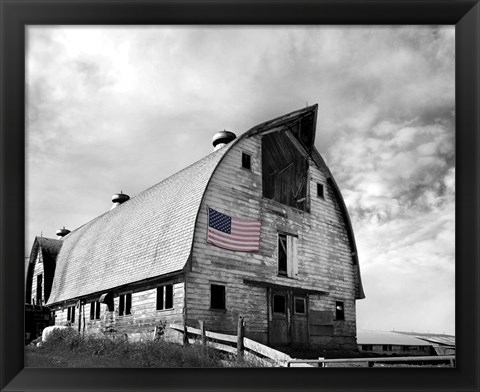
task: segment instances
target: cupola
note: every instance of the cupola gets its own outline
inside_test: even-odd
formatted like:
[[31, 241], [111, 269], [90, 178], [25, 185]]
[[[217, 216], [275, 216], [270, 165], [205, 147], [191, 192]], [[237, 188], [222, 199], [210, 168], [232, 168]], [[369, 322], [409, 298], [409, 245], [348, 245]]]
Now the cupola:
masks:
[[214, 151], [215, 151], [229, 143], [235, 139], [236, 137], [235, 133], [228, 131], [224, 130], [219, 132], [218, 132], [214, 135], [212, 139], [212, 143], [214, 147]]
[[56, 231], [57, 239], [60, 239], [64, 237], [65, 236], [70, 233], [70, 230], [66, 229], [64, 226], [63, 228]]
[[130, 198], [127, 194], [123, 194], [122, 190], [120, 193], [115, 194], [112, 196], [112, 200], [113, 204], [111, 208], [112, 209], [125, 202], [129, 200]]

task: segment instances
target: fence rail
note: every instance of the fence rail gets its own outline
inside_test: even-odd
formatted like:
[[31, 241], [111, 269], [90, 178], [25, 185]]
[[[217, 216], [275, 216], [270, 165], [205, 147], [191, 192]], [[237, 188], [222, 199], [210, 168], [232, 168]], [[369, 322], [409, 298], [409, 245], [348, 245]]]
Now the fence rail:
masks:
[[451, 355], [447, 356], [422, 356], [400, 357], [387, 357], [365, 358], [332, 359], [327, 359], [321, 358], [317, 360], [313, 360], [293, 359], [287, 361], [287, 367], [291, 367], [293, 363], [294, 364], [302, 363], [317, 364], [320, 366], [324, 366], [324, 364], [331, 363], [342, 363], [365, 362], [367, 363], [368, 367], [372, 367], [374, 363], [395, 362], [399, 363], [408, 362], [431, 362], [448, 361], [453, 368], [455, 365], [455, 356]]
[[194, 343], [200, 340], [203, 345], [207, 345], [219, 350], [242, 357], [246, 356], [252, 357], [266, 365], [273, 366], [292, 367], [296, 366], [311, 367], [315, 365], [322, 367], [329, 363], [347, 363], [366, 362], [368, 367], [372, 367], [374, 363], [391, 362], [423, 362], [448, 361], [453, 368], [455, 365], [455, 355], [439, 356], [422, 356], [400, 357], [390, 357], [330, 359], [321, 358], [317, 359], [295, 359], [284, 353], [262, 344], [248, 338], [244, 337], [244, 319], [240, 315], [237, 332], [237, 335], [231, 335], [208, 331], [205, 330], [205, 325], [203, 321], [199, 321], [200, 328], [196, 328], [179, 324], [170, 324], [169, 327], [183, 334], [183, 340], [184, 344]]
[[[253, 355], [255, 359], [267, 365], [274, 366], [276, 365], [286, 367], [289, 360], [293, 359], [286, 354], [267, 346], [250, 339], [243, 336], [243, 332], [236, 335], [231, 335], [207, 331], [201, 328], [199, 329], [179, 324], [170, 324], [169, 327], [187, 335], [186, 340], [184, 336], [184, 342], [193, 343], [200, 339], [202, 343], [219, 350], [240, 356], [246, 355], [251, 357]], [[239, 340], [244, 343], [239, 345]], [[194, 338], [187, 336], [192, 334]]]

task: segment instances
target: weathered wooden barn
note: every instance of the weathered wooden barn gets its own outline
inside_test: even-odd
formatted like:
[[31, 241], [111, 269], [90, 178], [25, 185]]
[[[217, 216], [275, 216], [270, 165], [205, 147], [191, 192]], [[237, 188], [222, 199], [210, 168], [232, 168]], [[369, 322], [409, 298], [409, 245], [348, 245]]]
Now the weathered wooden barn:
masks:
[[70, 323], [84, 331], [117, 331], [133, 335], [151, 332], [161, 320], [198, 327], [198, 321], [203, 319], [207, 330], [236, 334], [238, 315], [245, 315], [247, 337], [272, 346], [292, 345], [356, 349], [356, 300], [364, 297], [353, 230], [345, 204], [334, 178], [314, 145], [316, 129], [317, 104], [282, 116], [255, 126], [238, 137], [224, 130], [213, 137], [214, 151], [206, 157], [130, 199], [124, 194], [116, 194], [114, 208], [71, 232], [60, 230], [58, 239], [36, 238], [26, 268], [26, 302], [48, 305], [55, 313], [55, 324]]

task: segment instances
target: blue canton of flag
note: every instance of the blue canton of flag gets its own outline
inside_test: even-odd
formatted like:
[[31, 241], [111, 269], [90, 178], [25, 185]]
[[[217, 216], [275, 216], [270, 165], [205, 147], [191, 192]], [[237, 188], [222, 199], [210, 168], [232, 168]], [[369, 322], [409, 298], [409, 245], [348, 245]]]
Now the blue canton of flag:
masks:
[[209, 209], [209, 227], [211, 227], [215, 229], [223, 232], [227, 234], [231, 234], [231, 217], [228, 216], [218, 212], [210, 208]]
[[260, 234], [260, 221], [252, 220], [246, 220], [228, 216], [208, 207], [208, 227], [207, 242], [222, 248], [236, 251], [255, 252], [259, 252]]

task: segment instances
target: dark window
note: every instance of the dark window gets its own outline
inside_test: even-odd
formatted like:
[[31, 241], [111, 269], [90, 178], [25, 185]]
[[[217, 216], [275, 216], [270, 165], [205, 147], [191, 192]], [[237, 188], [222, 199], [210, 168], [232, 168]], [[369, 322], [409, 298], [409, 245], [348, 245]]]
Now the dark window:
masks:
[[168, 285], [166, 286], [165, 287], [165, 307], [166, 309], [170, 309], [173, 308], [173, 285]]
[[294, 297], [294, 313], [297, 314], [306, 314], [306, 299], [302, 297]]
[[281, 275], [287, 275], [287, 236], [284, 234], [279, 233], [278, 236], [278, 274]]
[[37, 276], [37, 303], [38, 305], [42, 305], [42, 290], [43, 292], [42, 286], [43, 280], [43, 276], [44, 275], [40, 274], [38, 275]]
[[212, 284], [211, 287], [211, 309], [226, 309], [225, 292], [225, 286], [221, 285]]
[[156, 306], [156, 310], [163, 310], [164, 308], [164, 286], [162, 286], [157, 288], [157, 297]]
[[371, 345], [363, 345], [361, 346], [363, 351], [373, 351], [373, 346]]
[[119, 300], [119, 316], [128, 315], [132, 314], [131, 313], [132, 293], [127, 293], [129, 294], [120, 295]]
[[402, 351], [410, 351], [410, 346], [402, 346]]
[[131, 293], [127, 294], [126, 295], [126, 300], [125, 313], [126, 315], [130, 315], [131, 313], [132, 295]]
[[251, 168], [251, 157], [249, 154], [242, 152], [242, 167], [250, 170]]
[[392, 345], [383, 345], [382, 348], [383, 351], [392, 351]]
[[344, 303], [341, 301], [336, 301], [336, 320], [344, 320]]
[[75, 321], [75, 306], [69, 306], [67, 312], [67, 321], [74, 323]]
[[284, 295], [280, 295], [278, 294], [273, 296], [273, 312], [276, 313], [280, 313], [285, 314], [286, 310], [286, 299]]
[[317, 183], [317, 196], [323, 198], [324, 198], [324, 188], [323, 184]]
[[96, 320], [100, 319], [100, 302], [96, 301], [97, 302], [92, 302], [90, 308], [90, 319], [92, 320]]
[[158, 310], [169, 309], [173, 308], [173, 285], [167, 285], [165, 286], [161, 286], [157, 288], [157, 300], [156, 309]]

